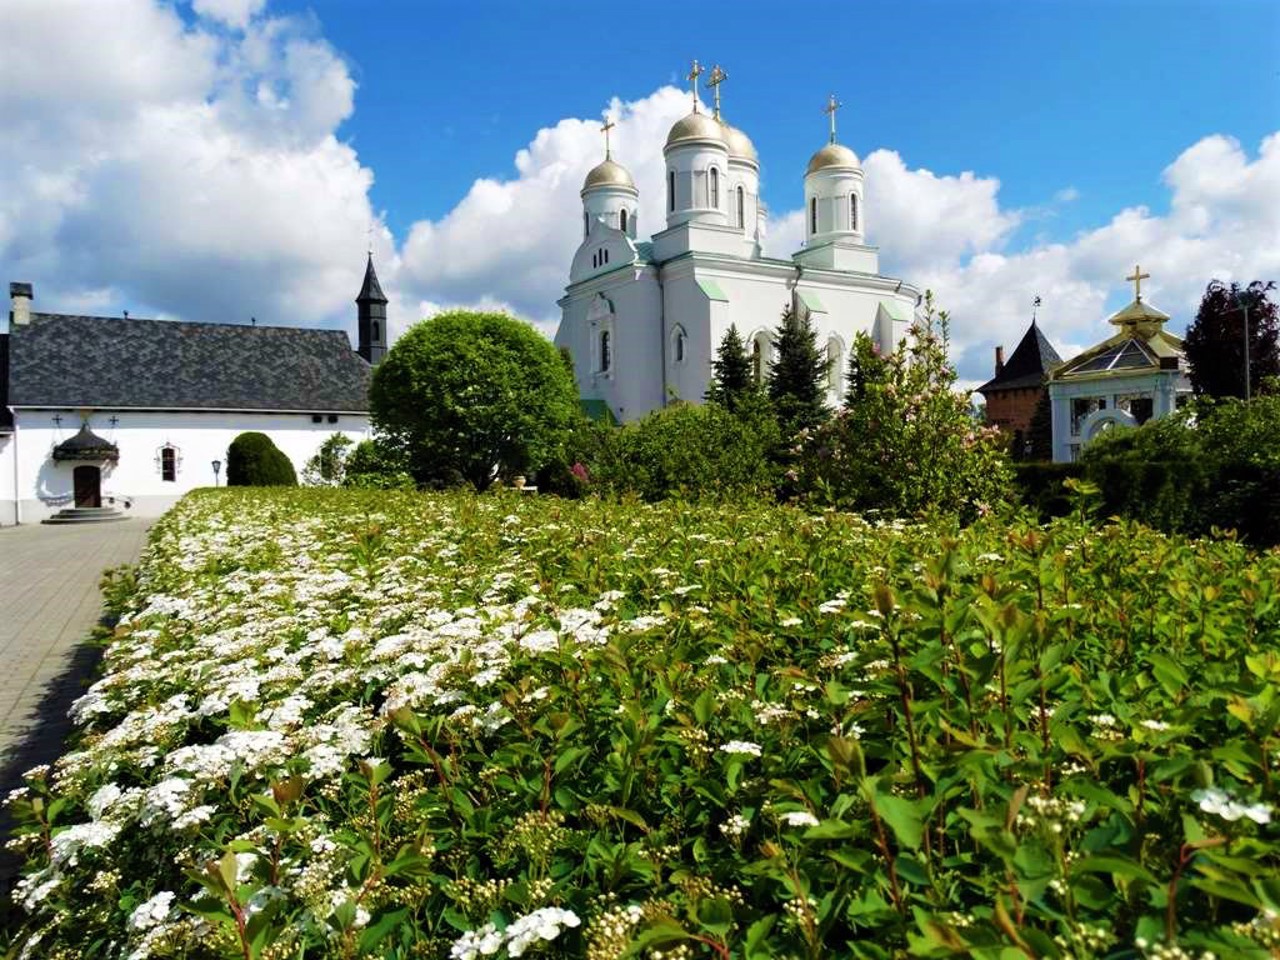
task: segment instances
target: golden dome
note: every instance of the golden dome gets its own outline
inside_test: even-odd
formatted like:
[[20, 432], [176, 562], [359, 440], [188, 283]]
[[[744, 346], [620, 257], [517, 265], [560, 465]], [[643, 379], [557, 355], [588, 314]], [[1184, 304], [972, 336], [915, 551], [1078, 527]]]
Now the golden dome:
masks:
[[725, 132], [720, 122], [707, 115], [695, 112], [676, 122], [670, 130], [666, 143], [667, 149], [685, 142], [704, 140], [712, 140], [721, 144], [725, 144]]
[[623, 187], [635, 189], [634, 181], [626, 168], [610, 159], [605, 159], [587, 174], [583, 187], [583, 192], [595, 188], [608, 186]]
[[721, 120], [724, 138], [728, 147], [728, 151], [731, 159], [742, 159], [758, 165], [758, 155], [751, 141], [743, 131]]
[[806, 172], [807, 176], [825, 168], [840, 167], [859, 167], [860, 163], [855, 153], [844, 145], [832, 142], [826, 145], [814, 154], [809, 162]]

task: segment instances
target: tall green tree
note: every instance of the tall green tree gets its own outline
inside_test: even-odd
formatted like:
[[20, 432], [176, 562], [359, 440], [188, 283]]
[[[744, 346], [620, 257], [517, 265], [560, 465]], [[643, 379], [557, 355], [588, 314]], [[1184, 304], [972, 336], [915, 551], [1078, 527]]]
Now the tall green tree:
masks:
[[1256, 395], [1276, 389], [1273, 381], [1280, 376], [1280, 322], [1276, 304], [1267, 296], [1276, 286], [1274, 282], [1255, 281], [1243, 289], [1237, 281], [1229, 284], [1214, 280], [1209, 283], [1194, 320], [1188, 328], [1185, 340], [1186, 355], [1191, 368], [1190, 377], [1195, 394], [1213, 397], [1245, 397], [1245, 311], [1247, 307], [1250, 395]]
[[731, 324], [721, 340], [712, 364], [713, 378], [706, 395], [708, 401], [716, 403], [730, 411], [736, 411], [749, 399], [758, 394], [759, 388], [754, 379], [750, 357], [746, 353], [745, 346], [735, 325]]
[[502, 313], [448, 311], [415, 325], [398, 340], [374, 372], [370, 395], [371, 420], [386, 444], [401, 455], [415, 481], [422, 485], [443, 486], [464, 482], [483, 490], [500, 478], [531, 474], [563, 457], [564, 446], [581, 419], [577, 391], [571, 375], [555, 346], [527, 323]]
[[816, 428], [828, 418], [825, 396], [829, 360], [818, 347], [816, 334], [807, 316], [802, 316], [789, 306], [783, 314], [772, 341], [775, 359], [771, 362], [767, 380], [768, 397], [773, 405], [785, 437], [793, 436], [802, 430]]

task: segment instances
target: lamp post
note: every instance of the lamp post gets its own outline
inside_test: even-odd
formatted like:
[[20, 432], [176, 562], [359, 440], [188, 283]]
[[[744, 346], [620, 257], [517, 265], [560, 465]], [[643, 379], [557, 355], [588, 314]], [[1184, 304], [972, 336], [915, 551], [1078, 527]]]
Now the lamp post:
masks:
[[212, 460], [212, 467], [215, 477], [215, 488], [217, 488], [219, 484], [219, 475], [222, 464], [220, 460]]

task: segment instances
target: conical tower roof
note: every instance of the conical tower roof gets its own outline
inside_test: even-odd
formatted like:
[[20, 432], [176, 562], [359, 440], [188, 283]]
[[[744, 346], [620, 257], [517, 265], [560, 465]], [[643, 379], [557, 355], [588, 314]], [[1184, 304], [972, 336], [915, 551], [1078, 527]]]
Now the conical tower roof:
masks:
[[358, 304], [364, 302], [388, 303], [388, 301], [381, 288], [372, 262], [372, 255], [370, 252], [365, 276], [361, 290], [355, 302]]
[[1034, 320], [998, 375], [978, 388], [979, 393], [994, 389], [1012, 389], [1039, 386], [1051, 370], [1063, 361]]

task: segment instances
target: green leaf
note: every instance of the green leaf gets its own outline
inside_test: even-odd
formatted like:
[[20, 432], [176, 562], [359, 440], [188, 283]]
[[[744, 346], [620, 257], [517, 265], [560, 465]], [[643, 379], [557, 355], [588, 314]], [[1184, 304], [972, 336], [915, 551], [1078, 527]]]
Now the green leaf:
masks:
[[1155, 886], [1159, 886], [1160, 882], [1145, 866], [1135, 860], [1118, 856], [1088, 856], [1072, 864], [1070, 871], [1072, 875], [1084, 873], [1105, 873], [1125, 878], [1142, 880]]
[[386, 912], [371, 922], [361, 935], [359, 942], [360, 951], [372, 952], [386, 937], [405, 923], [409, 916], [409, 909], [404, 907]]
[[873, 805], [877, 812], [890, 827], [899, 843], [912, 850], [918, 850], [921, 845], [923, 837], [923, 820], [916, 803], [890, 794], [876, 794], [872, 801]]

